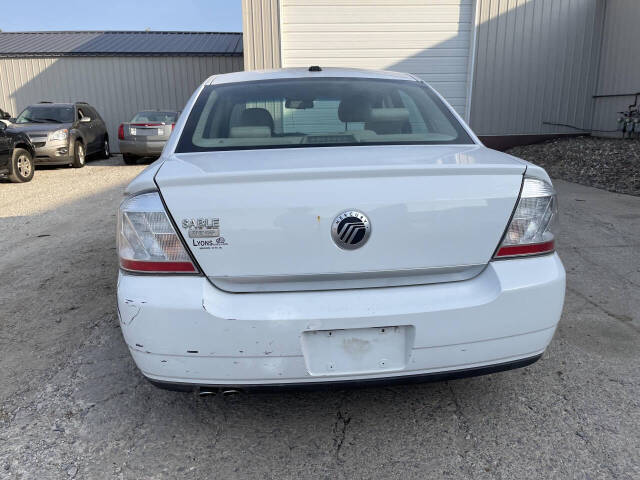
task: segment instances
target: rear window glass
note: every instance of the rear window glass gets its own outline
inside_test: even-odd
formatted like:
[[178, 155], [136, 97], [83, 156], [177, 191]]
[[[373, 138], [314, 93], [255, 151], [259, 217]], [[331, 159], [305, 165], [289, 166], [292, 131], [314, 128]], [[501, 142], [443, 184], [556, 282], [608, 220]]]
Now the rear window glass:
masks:
[[167, 124], [171, 123], [175, 123], [178, 115], [177, 112], [148, 111], [146, 112], [140, 112], [135, 115], [131, 121], [133, 123], [163, 123]]
[[203, 89], [188, 118], [177, 147], [176, 152], [212, 151], [216, 150], [383, 144], [469, 144], [473, 142], [462, 126], [438, 97], [427, 87], [416, 82], [405, 81], [344, 78], [318, 78], [314, 79], [292, 79], [261, 81], [207, 86]]

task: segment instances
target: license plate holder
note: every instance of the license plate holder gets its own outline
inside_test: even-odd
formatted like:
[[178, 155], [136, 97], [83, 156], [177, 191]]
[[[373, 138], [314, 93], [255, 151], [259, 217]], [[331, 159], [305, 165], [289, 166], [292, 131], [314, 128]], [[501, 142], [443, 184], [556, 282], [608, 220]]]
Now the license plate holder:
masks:
[[148, 128], [132, 127], [130, 130], [132, 135], [139, 136], [154, 136], [161, 135], [160, 130], [161, 129], [153, 128]]
[[391, 326], [385, 327], [306, 331], [302, 334], [302, 348], [307, 369], [310, 375], [318, 376], [362, 374], [401, 370], [405, 368], [409, 356], [410, 346], [409, 339], [413, 326]]

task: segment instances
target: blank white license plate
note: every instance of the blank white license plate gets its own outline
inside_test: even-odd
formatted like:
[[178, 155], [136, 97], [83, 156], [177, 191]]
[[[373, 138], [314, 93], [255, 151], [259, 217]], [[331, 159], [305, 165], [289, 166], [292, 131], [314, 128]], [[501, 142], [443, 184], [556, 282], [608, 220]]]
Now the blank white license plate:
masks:
[[393, 326], [387, 327], [314, 331], [307, 331], [302, 333], [302, 347], [307, 368], [311, 375], [328, 375], [361, 374], [400, 370], [405, 368], [409, 352], [408, 334], [412, 326]]
[[141, 128], [131, 128], [131, 133], [132, 135], [143, 136], [149, 136], [162, 135], [161, 130], [157, 129]]

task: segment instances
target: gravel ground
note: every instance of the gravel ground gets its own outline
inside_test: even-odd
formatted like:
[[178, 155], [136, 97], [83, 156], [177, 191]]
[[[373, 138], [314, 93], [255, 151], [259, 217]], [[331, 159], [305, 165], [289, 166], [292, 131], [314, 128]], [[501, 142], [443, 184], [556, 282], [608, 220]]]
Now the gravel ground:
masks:
[[561, 138], [538, 144], [511, 148], [508, 153], [544, 167], [552, 178], [558, 178], [588, 186], [592, 186], [614, 192], [635, 195], [640, 195], [640, 140], [598, 138], [587, 136]]
[[21, 185], [0, 183], [0, 306], [0, 479], [344, 478], [569, 479], [640, 479], [640, 294], [640, 199], [558, 181], [563, 227], [558, 246], [569, 276], [565, 311], [557, 333], [542, 360], [524, 369], [469, 379], [420, 385], [329, 392], [281, 393], [207, 398], [156, 389], [140, 376], [121, 337], [115, 305], [116, 258], [114, 241], [115, 211], [124, 187], [143, 167], [125, 165], [118, 158], [91, 163], [83, 169], [38, 169], [33, 183]]
[[[115, 156], [108, 160], [90, 161], [87, 168], [76, 169], [70, 168], [37, 167], [33, 181], [22, 184], [13, 184], [4, 178], [0, 178], [0, 214], [2, 218], [23, 217], [45, 213], [57, 214], [58, 208], [51, 207], [71, 206], [82, 207], [83, 199], [93, 202], [109, 191], [115, 191], [116, 198], [120, 196], [122, 189], [140, 172], [144, 169], [145, 165], [130, 166], [125, 167], [120, 156]], [[113, 168], [122, 164], [123, 168]], [[115, 216], [115, 211], [110, 213]]]

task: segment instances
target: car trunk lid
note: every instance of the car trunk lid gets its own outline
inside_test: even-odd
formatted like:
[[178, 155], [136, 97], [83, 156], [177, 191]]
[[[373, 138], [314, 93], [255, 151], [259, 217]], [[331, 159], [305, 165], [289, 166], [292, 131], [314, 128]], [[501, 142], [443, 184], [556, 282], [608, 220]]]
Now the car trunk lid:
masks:
[[[409, 146], [405, 145], [276, 149], [175, 154], [159, 170], [156, 181], [167, 206], [195, 259], [212, 282], [224, 290], [241, 292], [325, 289], [401, 285], [460, 280], [474, 276], [489, 262], [504, 231], [519, 195], [525, 164], [507, 155], [478, 146]], [[331, 236], [331, 226], [339, 214], [352, 208], [368, 216], [372, 233], [365, 245], [353, 250], [340, 249]]]

